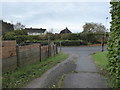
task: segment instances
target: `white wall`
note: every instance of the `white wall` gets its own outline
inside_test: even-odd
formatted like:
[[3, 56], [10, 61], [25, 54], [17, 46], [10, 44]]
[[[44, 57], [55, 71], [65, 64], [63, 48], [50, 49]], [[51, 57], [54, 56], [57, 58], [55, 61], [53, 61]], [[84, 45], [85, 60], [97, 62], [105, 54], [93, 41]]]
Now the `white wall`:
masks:
[[42, 35], [46, 34], [46, 30], [44, 33], [29, 33], [29, 32], [26, 34], [31, 35]]

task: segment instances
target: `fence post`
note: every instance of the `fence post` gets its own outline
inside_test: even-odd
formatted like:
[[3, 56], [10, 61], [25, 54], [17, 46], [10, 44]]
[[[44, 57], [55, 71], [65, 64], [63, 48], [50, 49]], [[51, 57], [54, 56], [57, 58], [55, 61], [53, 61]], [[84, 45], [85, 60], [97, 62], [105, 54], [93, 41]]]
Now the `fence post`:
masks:
[[50, 48], [51, 50], [50, 45], [51, 44], [48, 44], [48, 57], [52, 56], [50, 54], [50, 50], [51, 52]]
[[19, 45], [17, 43], [16, 47], [16, 51], [17, 61], [17, 68], [20, 67], [19, 54]]
[[53, 51], [55, 57], [55, 43], [53, 46]]
[[40, 55], [40, 63], [41, 61], [41, 44], [39, 45]]
[[49, 44], [49, 56], [51, 56], [51, 44]]
[[51, 56], [54, 56], [53, 45], [51, 45]]
[[48, 58], [49, 56], [49, 43], [48, 45]]
[[56, 43], [56, 54], [58, 54], [58, 50], [57, 45]]

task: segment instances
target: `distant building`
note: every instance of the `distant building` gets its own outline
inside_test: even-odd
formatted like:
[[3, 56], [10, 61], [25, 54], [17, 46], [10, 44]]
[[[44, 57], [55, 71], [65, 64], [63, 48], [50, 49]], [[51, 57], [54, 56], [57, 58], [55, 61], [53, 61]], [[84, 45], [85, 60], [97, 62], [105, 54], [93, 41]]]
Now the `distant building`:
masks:
[[5, 22], [2, 20], [0, 20], [0, 32], [2, 32], [0, 35], [5, 34], [7, 32], [9, 32], [14, 31], [14, 27], [13, 24]]
[[72, 33], [67, 27], [66, 27], [64, 30], [60, 31], [60, 34]]
[[46, 29], [39, 28], [41, 29], [37, 28], [26, 28], [23, 30], [26, 30], [28, 35], [45, 35], [47, 31], [46, 30]]

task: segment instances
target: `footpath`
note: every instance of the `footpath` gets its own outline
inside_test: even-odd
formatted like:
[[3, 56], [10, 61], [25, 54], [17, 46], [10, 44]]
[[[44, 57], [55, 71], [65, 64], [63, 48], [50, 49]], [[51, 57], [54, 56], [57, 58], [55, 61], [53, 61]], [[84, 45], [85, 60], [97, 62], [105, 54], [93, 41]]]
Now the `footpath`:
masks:
[[99, 47], [72, 47], [68, 48], [70, 47], [66, 48], [68, 47], [62, 49], [62, 50], [67, 53], [74, 54], [79, 56], [79, 58], [76, 63], [77, 67], [76, 65], [75, 73], [68, 74], [64, 79], [63, 84], [63, 88], [107, 88], [107, 83], [103, 76], [100, 75], [99, 70], [94, 63], [92, 59], [90, 54], [94, 53], [92, 52], [100, 51], [101, 48]]
[[49, 70], [43, 75], [39, 78], [36, 79], [31, 82], [26, 86], [23, 88], [47, 88], [53, 85], [57, 85], [60, 78], [63, 74], [66, 74], [66, 78], [65, 76], [62, 81], [62, 87], [60, 88], [109, 88], [107, 87], [107, 83], [106, 81], [102, 75], [100, 75], [99, 70], [94, 63], [91, 57], [91, 54], [95, 52], [101, 51], [101, 47], [99, 46], [94, 46], [90, 47], [62, 47], [62, 52], [69, 53], [71, 56], [66, 60]]

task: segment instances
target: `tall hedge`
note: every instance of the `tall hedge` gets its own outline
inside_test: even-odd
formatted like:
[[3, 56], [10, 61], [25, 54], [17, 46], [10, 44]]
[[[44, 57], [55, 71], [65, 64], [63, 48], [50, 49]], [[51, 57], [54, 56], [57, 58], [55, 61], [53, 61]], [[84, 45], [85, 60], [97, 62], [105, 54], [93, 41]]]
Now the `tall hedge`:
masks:
[[109, 54], [108, 52], [109, 64], [109, 68], [108, 68], [112, 82], [115, 82], [111, 85], [113, 85], [113, 87], [117, 88], [119, 87], [120, 89], [120, 1], [118, 2], [110, 2], [111, 6], [112, 4], [111, 9], [111, 11], [110, 11], [112, 18], [110, 31], [110, 35], [108, 43], [108, 50]]

